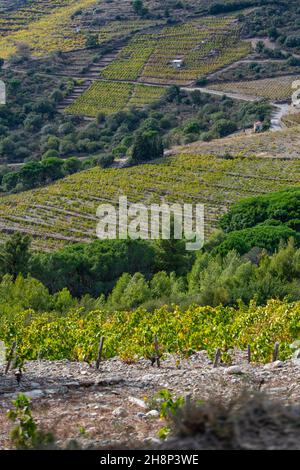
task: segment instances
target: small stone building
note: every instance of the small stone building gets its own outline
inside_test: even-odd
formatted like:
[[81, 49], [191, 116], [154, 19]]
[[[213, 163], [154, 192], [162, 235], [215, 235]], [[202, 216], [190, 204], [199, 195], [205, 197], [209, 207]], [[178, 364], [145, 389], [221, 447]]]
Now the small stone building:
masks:
[[257, 133], [262, 132], [263, 130], [263, 123], [260, 121], [258, 121], [254, 123], [254, 132]]
[[184, 63], [183, 59], [174, 59], [176, 60], [172, 60], [171, 64], [173, 68], [179, 69], [182, 68]]

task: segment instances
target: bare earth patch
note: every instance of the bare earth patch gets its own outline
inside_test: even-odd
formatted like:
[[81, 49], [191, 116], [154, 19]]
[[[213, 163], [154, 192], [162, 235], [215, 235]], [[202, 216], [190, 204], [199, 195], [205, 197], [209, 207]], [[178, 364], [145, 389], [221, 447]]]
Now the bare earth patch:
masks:
[[196, 399], [207, 401], [212, 398], [225, 404], [245, 390], [250, 391], [262, 390], [272, 399], [285, 403], [300, 404], [300, 360], [295, 360], [265, 365], [248, 364], [244, 353], [236, 352], [233, 359], [233, 365], [214, 368], [205, 352], [199, 352], [187, 360], [178, 361], [177, 357], [167, 356], [160, 369], [152, 367], [149, 361], [141, 360], [136, 364], [128, 365], [116, 359], [103, 362], [98, 371], [84, 363], [38, 361], [28, 362], [21, 385], [17, 385], [13, 372], [6, 376], [0, 372], [0, 449], [8, 449], [12, 446], [8, 437], [11, 426], [6, 417], [6, 412], [11, 406], [11, 400], [20, 392], [25, 393], [32, 398], [33, 415], [40, 427], [55, 434], [60, 447], [70, 446], [75, 438], [83, 448], [97, 447], [120, 448], [133, 446], [158, 445], [157, 432], [166, 423], [157, 416], [151, 417], [146, 415], [151, 408], [143, 408], [143, 403], [153, 396], [156, 391], [163, 389], [169, 389], [174, 396], [191, 395]]

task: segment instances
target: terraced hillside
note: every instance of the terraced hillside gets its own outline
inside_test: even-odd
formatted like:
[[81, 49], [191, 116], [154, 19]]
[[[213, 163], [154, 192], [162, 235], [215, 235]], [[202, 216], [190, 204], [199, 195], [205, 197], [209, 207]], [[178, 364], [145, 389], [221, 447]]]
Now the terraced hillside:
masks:
[[[0, 57], [8, 58], [17, 49], [19, 42], [28, 44], [34, 57], [19, 68], [44, 63], [43, 77], [54, 76], [75, 78], [75, 85], [58, 105], [59, 110], [66, 109], [67, 113], [94, 117], [101, 111], [108, 114], [134, 107], [140, 108], [159, 99], [170, 85], [190, 87], [199, 79], [225, 67], [248, 55], [251, 48], [251, 42], [241, 40], [241, 23], [237, 14], [208, 16], [211, 1], [188, 0], [183, 8], [173, 3], [150, 0], [145, 3], [151, 13], [147, 18], [134, 13], [131, 0], [118, 1], [92, 0], [36, 0], [29, 2], [18, 2], [16, 9], [6, 9], [0, 20]], [[130, 202], [198, 202], [206, 204], [207, 234], [213, 230], [221, 214], [235, 201], [245, 196], [267, 192], [298, 184], [300, 167], [299, 128], [293, 128], [282, 132], [257, 135], [240, 135], [212, 142], [198, 142], [172, 151], [175, 155], [151, 164], [130, 168], [101, 170], [97, 168], [76, 174], [47, 187], [15, 195], [2, 197], [0, 201], [0, 230], [2, 239], [14, 231], [29, 232], [35, 239], [35, 246], [45, 249], [54, 249], [63, 244], [81, 241], [88, 242], [96, 237], [96, 210], [101, 201], [117, 201], [119, 195], [127, 195]], [[240, 94], [252, 93], [256, 97], [266, 96], [270, 99], [284, 99], [289, 96], [292, 77], [285, 79], [225, 84], [223, 90], [240, 87]], [[169, 21], [165, 9], [170, 4], [178, 22]], [[96, 48], [88, 46], [88, 39], [96, 40]], [[174, 60], [182, 60], [179, 67], [175, 67]], [[48, 54], [63, 50], [65, 54]]]
[[[88, 35], [96, 34], [99, 44], [105, 43], [112, 40], [161, 23], [160, 19], [154, 20], [140, 19], [135, 16], [131, 0], [122, 0], [122, 2], [99, 0], [19, 0], [8, 8], [7, 4], [0, 6], [1, 17], [0, 22], [0, 57], [6, 59], [16, 52], [18, 43], [27, 44], [35, 57], [42, 57], [54, 51], [62, 51], [66, 52], [85, 49]], [[159, 2], [151, 0], [151, 4], [154, 8]], [[116, 17], [122, 18], [122, 21], [116, 21]]]
[[[132, 86], [125, 86], [123, 82], [130, 82], [168, 86], [173, 84], [178, 85], [191, 85], [197, 78], [231, 63], [248, 54], [250, 50], [250, 44], [239, 39], [239, 25], [234, 17], [215, 18], [211, 17], [206, 17], [193, 22], [160, 29], [154, 33], [137, 33], [130, 42], [122, 48], [114, 60], [109, 63], [99, 74], [99, 78], [107, 80], [104, 86], [100, 81], [94, 84], [69, 107], [65, 112], [78, 114], [95, 115], [100, 111], [105, 112], [115, 112], [126, 108], [128, 100], [124, 99], [123, 108], [119, 103], [118, 96], [126, 89], [125, 94], [128, 95]], [[152, 88], [147, 94], [145, 88], [136, 87], [139, 97], [138, 104], [141, 106], [151, 103], [150, 97], [159, 98], [161, 92]], [[106, 107], [106, 97], [107, 93], [117, 105], [113, 107]], [[173, 60], [182, 60], [181, 66], [177, 69]], [[91, 110], [86, 104], [92, 100], [94, 104]], [[119, 83], [118, 87], [115, 82]]]
[[237, 93], [260, 98], [264, 98], [276, 101], [291, 101], [293, 91], [292, 85], [294, 81], [299, 81], [300, 77], [296, 75], [290, 75], [288, 76], [283, 76], [276, 78], [257, 80], [234, 82], [215, 85], [211, 85], [210, 88], [216, 90], [233, 93]]
[[[116, 60], [102, 72], [102, 77], [109, 79], [140, 79], [140, 81], [168, 84], [186, 85], [206, 73], [220, 68], [224, 65], [235, 61], [249, 52], [249, 44], [239, 41], [239, 26], [234, 17], [227, 17], [221, 18], [207, 17], [194, 22], [164, 28], [159, 34], [143, 35], [137, 35], [120, 53]], [[172, 65], [172, 61], [176, 59], [183, 60], [182, 67], [178, 69]]]
[[165, 88], [154, 86], [148, 86], [137, 84], [122, 82], [95, 81], [86, 92], [82, 94], [67, 108], [67, 112], [71, 114], [82, 114], [88, 116], [96, 116], [99, 111], [109, 114], [118, 112], [129, 108], [133, 106], [139, 108], [151, 103], [160, 98], [165, 92]]
[[195, 142], [186, 146], [172, 149], [169, 153], [172, 154], [184, 153], [195, 154], [216, 155], [218, 156], [227, 155], [227, 157], [239, 155], [239, 156], [278, 159], [287, 160], [300, 159], [300, 140], [299, 127], [295, 127], [296, 122], [294, 120], [293, 125], [290, 129], [285, 129], [275, 134], [272, 132], [268, 132], [260, 134], [254, 134], [250, 135], [242, 134], [208, 142]]
[[226, 139], [219, 144], [223, 151], [222, 156], [211, 156], [215, 151], [214, 144], [202, 154], [191, 146], [189, 153], [185, 152], [154, 163], [130, 168], [101, 170], [97, 168], [76, 174], [48, 187], [2, 198], [0, 205], [0, 222], [1, 238], [14, 231], [30, 233], [35, 239], [34, 244], [36, 248], [51, 250], [72, 242], [88, 242], [96, 238], [95, 232], [97, 223], [96, 212], [98, 206], [103, 202], [111, 201], [117, 203], [119, 195], [127, 195], [129, 203], [142, 201], [148, 204], [161, 201], [185, 203], [204, 203], [206, 214], [206, 233], [209, 234], [216, 225], [218, 219], [231, 204], [246, 196], [269, 192], [300, 184], [300, 158], [284, 159], [281, 150], [282, 143], [289, 139], [295, 143], [297, 134], [299, 143], [299, 128], [283, 132], [280, 140], [274, 146], [274, 134], [267, 135], [264, 149], [268, 156], [253, 156], [253, 150], [258, 144], [256, 137], [251, 136], [233, 139], [231, 144], [237, 155], [241, 153], [240, 144], [244, 139], [244, 155], [229, 159], [224, 154], [231, 139]]
[[9, 13], [0, 19], [0, 57], [6, 59], [16, 51], [16, 45], [22, 42], [28, 45], [35, 55], [40, 55], [47, 54], [53, 51], [60, 50], [68, 51], [77, 48], [82, 48], [85, 44], [85, 36], [78, 30], [76, 30], [76, 13], [82, 9], [89, 7], [95, 4], [96, 0], [38, 0], [32, 3], [26, 4], [23, 8], [19, 8], [16, 12]]
[[194, 0], [187, 0], [183, 7], [174, 5], [173, 0], [168, 0], [163, 3], [157, 0], [148, 0], [144, 2], [145, 6], [151, 13], [152, 19], [144, 19], [135, 13], [131, 0], [125, 0], [121, 2], [113, 0], [6, 0], [0, 0], [0, 57], [7, 58], [16, 51], [17, 44], [21, 42], [27, 44], [35, 56], [41, 56], [46, 55], [53, 51], [67, 51], [85, 48], [87, 36], [94, 34], [99, 39], [99, 44], [144, 28], [149, 25], [166, 23], [163, 12], [171, 5], [180, 21], [196, 12], [200, 12], [208, 6], [209, 2], [205, 0], [198, 2]]

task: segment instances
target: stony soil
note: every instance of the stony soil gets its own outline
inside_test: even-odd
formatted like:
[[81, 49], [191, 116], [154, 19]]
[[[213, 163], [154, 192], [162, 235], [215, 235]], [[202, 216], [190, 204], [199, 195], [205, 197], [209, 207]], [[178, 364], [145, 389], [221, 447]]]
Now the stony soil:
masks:
[[162, 361], [161, 368], [151, 367], [150, 362], [142, 359], [138, 363], [130, 365], [123, 363], [117, 358], [101, 363], [99, 372], [85, 363], [37, 361], [28, 362], [20, 385], [18, 385], [13, 370], [5, 377], [3, 369], [0, 373], [0, 449], [7, 449], [11, 446], [8, 436], [11, 425], [6, 418], [6, 412], [11, 406], [11, 400], [20, 392], [27, 394], [32, 400], [33, 415], [41, 428], [54, 432], [60, 447], [67, 447], [75, 438], [83, 448], [88, 448], [92, 445], [103, 446], [110, 448], [127, 446], [133, 443], [143, 446], [149, 444], [158, 445], [157, 431], [165, 424], [146, 402], [156, 391], [167, 388], [176, 396], [189, 395], [202, 400], [214, 398], [225, 403], [245, 390], [252, 391], [261, 390], [273, 399], [287, 403], [300, 404], [300, 359], [263, 365], [248, 364], [244, 353], [236, 352], [231, 367], [223, 365], [215, 368], [204, 352], [199, 352], [188, 359], [179, 361], [176, 357], [169, 356]]

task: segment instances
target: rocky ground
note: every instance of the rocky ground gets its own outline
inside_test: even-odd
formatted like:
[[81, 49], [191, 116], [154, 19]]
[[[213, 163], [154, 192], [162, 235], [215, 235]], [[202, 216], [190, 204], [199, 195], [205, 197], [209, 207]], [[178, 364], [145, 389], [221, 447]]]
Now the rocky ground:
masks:
[[197, 399], [206, 400], [213, 398], [225, 403], [237, 396], [244, 390], [253, 391], [261, 390], [273, 399], [286, 403], [300, 404], [300, 359], [294, 359], [283, 363], [279, 361], [265, 365], [248, 364], [245, 353], [236, 352], [231, 367], [221, 365], [215, 369], [205, 352], [199, 352], [188, 359], [179, 361], [176, 357], [168, 356], [162, 361], [161, 368], [152, 367], [149, 361], [142, 359], [138, 363], [130, 365], [123, 363], [118, 358], [102, 362], [98, 371], [84, 363], [38, 361], [28, 362], [20, 385], [18, 385], [13, 370], [6, 376], [3, 369], [0, 373], [0, 449], [10, 449], [9, 432], [11, 426], [6, 417], [6, 412], [11, 406], [12, 399], [20, 392], [24, 393], [32, 399], [33, 414], [39, 426], [54, 433], [61, 447], [70, 446], [75, 438], [84, 449], [94, 445], [111, 448], [124, 446], [147, 444], [158, 445], [157, 432], [165, 423], [161, 420], [157, 411], [147, 404], [156, 391], [167, 388], [174, 396], [191, 395]]

